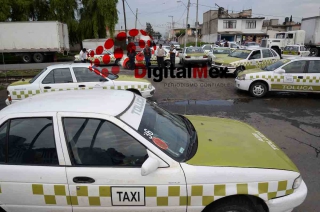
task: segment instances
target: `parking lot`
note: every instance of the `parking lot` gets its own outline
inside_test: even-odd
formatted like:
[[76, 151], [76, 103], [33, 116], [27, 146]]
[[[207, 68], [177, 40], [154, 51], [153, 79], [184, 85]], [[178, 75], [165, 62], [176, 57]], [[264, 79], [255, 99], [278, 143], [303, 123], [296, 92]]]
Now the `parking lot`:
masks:
[[[173, 79], [169, 78], [165, 79], [161, 82], [154, 82], [149, 79], [156, 88], [156, 92], [152, 100], [156, 102], [161, 106], [173, 112], [182, 114], [212, 116], [235, 119], [245, 122], [253, 126], [264, 134], [277, 144], [293, 161], [299, 169], [309, 189], [307, 199], [295, 212], [316, 211], [320, 211], [320, 196], [319, 192], [320, 188], [320, 169], [319, 171], [320, 160], [320, 94], [272, 93], [261, 99], [250, 97], [249, 93], [245, 92], [237, 91], [234, 86], [234, 78], [230, 76], [229, 78], [185, 79]], [[1, 109], [5, 106], [4, 101], [6, 97], [6, 90], [0, 92], [1, 104], [0, 102]], [[121, 69], [120, 74], [126, 74], [133, 75], [132, 71], [125, 70]]]

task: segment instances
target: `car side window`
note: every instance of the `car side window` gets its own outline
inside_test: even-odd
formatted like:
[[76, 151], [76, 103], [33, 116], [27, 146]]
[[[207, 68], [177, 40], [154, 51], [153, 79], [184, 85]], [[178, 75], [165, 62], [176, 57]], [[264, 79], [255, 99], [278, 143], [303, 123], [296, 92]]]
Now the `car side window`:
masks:
[[274, 57], [277, 57], [279, 55], [272, 49], [270, 49], [270, 50]]
[[31, 165], [59, 165], [53, 130], [53, 125], [52, 118], [47, 118], [43, 117], [41, 118], [24, 118], [14, 119], [10, 120], [8, 138], [8, 164]]
[[259, 50], [255, 50], [257, 51], [253, 51], [249, 59], [250, 60], [257, 59], [261, 59], [261, 51]]
[[263, 58], [268, 58], [273, 57], [273, 56], [270, 50], [268, 49], [264, 49], [262, 50]]
[[309, 61], [308, 72], [309, 73], [319, 73], [320, 75], [320, 60], [315, 60], [313, 61]]
[[59, 69], [55, 69], [50, 72], [45, 78], [42, 82], [42, 84], [50, 84], [67, 83], [72, 83], [73, 81], [70, 70], [69, 68], [63, 68]]
[[7, 133], [7, 122], [3, 124], [0, 128], [0, 163], [4, 163], [6, 162], [5, 158], [6, 160], [6, 141], [7, 135], [6, 137]]
[[104, 166], [111, 167], [118, 166], [141, 167], [143, 163], [148, 157], [146, 148], [127, 133], [115, 125], [105, 120], [88, 118], [64, 118], [63, 121], [65, 134], [70, 153], [71, 153], [70, 157], [74, 165], [99, 166]]
[[286, 73], [304, 73], [305, 65], [306, 65], [306, 61], [305, 61], [299, 60], [301, 61], [295, 61], [286, 65], [283, 67], [281, 68], [284, 69]]
[[92, 72], [86, 67], [73, 67], [73, 70], [77, 80], [77, 82], [96, 82], [105, 81], [105, 79], [103, 77], [99, 76], [96, 74]]

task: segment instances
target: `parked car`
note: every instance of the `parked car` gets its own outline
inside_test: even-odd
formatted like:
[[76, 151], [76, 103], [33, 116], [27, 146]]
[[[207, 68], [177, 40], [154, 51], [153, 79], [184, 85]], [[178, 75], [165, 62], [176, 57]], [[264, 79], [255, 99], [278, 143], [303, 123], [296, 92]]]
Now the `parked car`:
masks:
[[[169, 50], [170, 52], [170, 47], [168, 46], [163, 46], [164, 51], [165, 49], [164, 66], [168, 68], [172, 67], [171, 66], [170, 57]], [[138, 65], [145, 65], [145, 60], [144, 56], [143, 51], [142, 51], [138, 53], [135, 60], [135, 64]], [[119, 63], [124, 68], [129, 69], [129, 58], [126, 56], [124, 56]], [[150, 60], [151, 66], [157, 66], [157, 60], [156, 51], [152, 50], [152, 55]], [[175, 63], [176, 65], [180, 63], [179, 53], [178, 51], [176, 52]]]
[[54, 93], [38, 95], [7, 107], [0, 111], [0, 149], [6, 153], [0, 155], [1, 183], [1, 210], [10, 211], [134, 211], [162, 211], [192, 211], [199, 212], [210, 208], [210, 212], [223, 212], [230, 211], [247, 212], [268, 211], [272, 212], [291, 211], [304, 202], [307, 195], [307, 187], [297, 167], [277, 145], [256, 129], [240, 121], [223, 118], [200, 116], [189, 116], [174, 114], [131, 92], [111, 90], [107, 91], [88, 90]]
[[32, 79], [24, 79], [10, 84], [7, 89], [8, 97], [5, 104], [9, 105], [18, 102], [23, 99], [39, 94], [44, 93], [55, 92], [69, 90], [105, 89], [122, 89], [131, 91], [139, 94], [146, 98], [153, 96], [155, 89], [149, 81], [145, 79], [140, 79], [133, 76], [125, 75], [115, 75], [110, 72], [106, 78], [96, 74], [92, 71], [89, 70], [89, 64], [75, 64], [62, 64], [50, 66], [44, 69], [36, 76]]
[[170, 47], [172, 43], [176, 49], [181, 49], [180, 44], [178, 42], [172, 41], [169, 43]]
[[310, 55], [310, 51], [306, 49], [304, 45], [289, 45], [285, 47], [282, 52], [282, 57], [285, 58], [291, 57], [294, 56], [306, 57]]
[[200, 47], [207, 53], [211, 51], [212, 51], [213, 48], [218, 47], [220, 47], [218, 45], [214, 44], [205, 44]]
[[256, 48], [260, 47], [260, 44], [259, 44], [255, 42], [247, 42], [242, 46], [245, 48]]
[[205, 64], [206, 66], [209, 61], [208, 56], [201, 47], [185, 47], [187, 48], [183, 48], [182, 53], [179, 54], [180, 59], [180, 63], [184, 65], [182, 66], [185, 66], [189, 64], [200, 64], [204, 66]]
[[[88, 51], [87, 49], [87, 60], [90, 62], [94, 63], [97, 58], [99, 62], [99, 65], [111, 65], [109, 64], [115, 65], [119, 65], [119, 63], [120, 59], [116, 59], [112, 51], [104, 50], [102, 54], [96, 54], [92, 57], [90, 56], [90, 52], [93, 51], [89, 49]], [[79, 54], [78, 54], [74, 56], [75, 60], [73, 61], [76, 63], [81, 63], [81, 60]], [[109, 63], [105, 64], [103, 57], [105, 55], [109, 55], [110, 60]]]
[[272, 49], [264, 48], [256, 48], [251, 50], [247, 49], [239, 49], [235, 50], [228, 55], [228, 56], [218, 59], [215, 60], [212, 64], [212, 66], [217, 68], [219, 69], [223, 69], [227, 70], [227, 73], [231, 73], [235, 75], [235, 77], [238, 76], [238, 73], [244, 70], [255, 68], [261, 68], [276, 62], [280, 60], [280, 56]]
[[210, 51], [208, 52], [209, 64], [211, 65], [213, 61], [217, 60], [215, 59], [223, 58], [229, 55], [233, 50], [229, 49], [231, 48], [225, 47], [215, 47]]
[[260, 68], [247, 70], [240, 73], [239, 74], [235, 81], [235, 84], [238, 89], [248, 91], [255, 97], [262, 97], [266, 95], [270, 91], [300, 92], [319, 93], [320, 91], [320, 58], [308, 57], [290, 57], [292, 58], [283, 59], [275, 63], [264, 68]]

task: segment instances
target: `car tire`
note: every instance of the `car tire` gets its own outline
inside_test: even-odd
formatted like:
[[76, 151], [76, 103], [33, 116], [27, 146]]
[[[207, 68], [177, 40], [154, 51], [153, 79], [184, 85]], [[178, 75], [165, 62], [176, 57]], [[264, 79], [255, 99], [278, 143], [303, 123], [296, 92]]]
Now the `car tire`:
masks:
[[164, 61], [164, 64], [166, 68], [170, 68], [171, 66], [171, 62], [169, 60], [165, 60], [167, 61]]
[[237, 67], [234, 73], [234, 77], [237, 77], [239, 73], [243, 71], [243, 68], [242, 67], [238, 67], [238, 69]]
[[42, 63], [44, 60], [44, 55], [41, 53], [35, 53], [33, 56], [33, 60], [37, 63]]
[[256, 82], [251, 85], [249, 90], [252, 96], [255, 97], [260, 98], [265, 96], [268, 91], [268, 89], [265, 83], [261, 82]]
[[130, 69], [129, 63], [131, 62], [127, 61], [124, 66], [125, 69]]
[[250, 201], [243, 197], [240, 197], [236, 198], [229, 199], [225, 200], [222, 200], [211, 207], [209, 211], [212, 212], [255, 212], [257, 211], [255, 207]]
[[313, 57], [317, 57], [319, 53], [319, 50], [316, 48], [311, 48], [310, 51], [310, 56]]
[[115, 65], [118, 66], [119, 66], [119, 63], [120, 59], [116, 59], [115, 61]]
[[23, 54], [22, 57], [22, 61], [25, 63], [30, 63], [32, 60], [31, 54], [27, 53], [25, 54]]
[[141, 91], [139, 91], [135, 89], [129, 89], [126, 91], [130, 91], [133, 92], [133, 93], [138, 95], [141, 96], [142, 96], [140, 92]]

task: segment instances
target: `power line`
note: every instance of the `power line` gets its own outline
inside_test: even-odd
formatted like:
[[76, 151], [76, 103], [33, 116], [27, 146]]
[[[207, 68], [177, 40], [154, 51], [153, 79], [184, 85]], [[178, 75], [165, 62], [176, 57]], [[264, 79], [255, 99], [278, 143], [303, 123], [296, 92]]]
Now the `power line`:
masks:
[[[131, 8], [127, 1], [125, 0], [126, 3], [133, 14], [135, 16], [136, 15]], [[139, 25], [140, 24], [143, 28], [143, 26], [138, 18]]]

